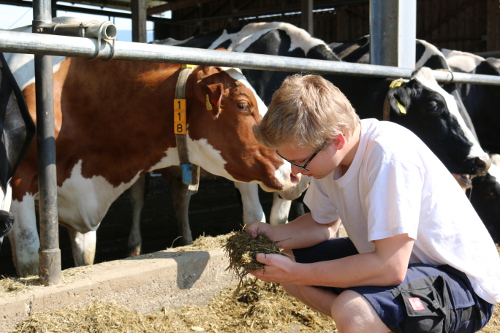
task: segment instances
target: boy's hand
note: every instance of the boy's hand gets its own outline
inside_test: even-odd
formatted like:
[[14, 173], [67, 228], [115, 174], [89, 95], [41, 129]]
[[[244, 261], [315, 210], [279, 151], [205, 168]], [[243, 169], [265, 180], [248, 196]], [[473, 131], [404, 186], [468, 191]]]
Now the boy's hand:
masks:
[[296, 264], [289, 258], [285, 256], [277, 254], [268, 254], [258, 253], [256, 257], [257, 261], [265, 265], [264, 269], [258, 269], [251, 272], [250, 273], [261, 280], [266, 282], [285, 283], [293, 283], [296, 276], [294, 276], [293, 269]]
[[262, 222], [255, 222], [246, 227], [246, 232], [251, 234], [252, 238], [256, 238], [259, 234], [263, 234], [269, 238], [273, 240], [272, 236], [273, 234], [273, 227], [269, 224]]

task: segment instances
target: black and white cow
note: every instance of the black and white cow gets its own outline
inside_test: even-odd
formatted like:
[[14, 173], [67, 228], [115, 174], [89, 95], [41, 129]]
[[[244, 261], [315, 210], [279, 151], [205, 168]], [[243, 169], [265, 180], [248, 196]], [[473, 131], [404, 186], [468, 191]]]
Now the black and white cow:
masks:
[[1, 134], [0, 151], [0, 248], [4, 237], [10, 230], [14, 222], [14, 216], [9, 212], [12, 196], [11, 179], [18, 166], [25, 156], [35, 134], [35, 126], [30, 116], [23, 97], [19, 88], [8, 66], [2, 53], [0, 53], [0, 130]]
[[[461, 97], [474, 125], [480, 143], [484, 149], [491, 153], [500, 154], [500, 86], [496, 85], [464, 84], [457, 84]], [[453, 50], [441, 49], [450, 67], [453, 71], [467, 73], [500, 76], [500, 59], [490, 58], [485, 59], [479, 56], [470, 53]]]
[[[466, 118], [470, 118], [470, 127], [475, 130], [481, 146], [491, 153], [500, 153], [500, 114], [496, 111], [500, 109], [500, 86], [465, 84], [452, 84], [444, 84], [443, 88], [455, 95], [467, 113]], [[474, 74], [499, 75], [500, 60], [493, 58], [485, 59], [473, 54], [459, 51], [444, 49], [439, 50], [428, 42], [421, 40], [417, 40], [416, 49], [416, 68], [426, 66], [435, 69], [441, 69]], [[488, 172], [472, 179], [467, 193], [474, 207], [487, 227], [496, 242], [500, 242], [500, 156], [494, 155], [494, 162]], [[354, 41], [343, 43], [333, 43], [329, 46], [345, 61], [365, 63], [369, 63], [369, 36], [364, 36]]]
[[[366, 35], [354, 41], [340, 43], [334, 42], [328, 45], [343, 61], [349, 62], [370, 64], [370, 51], [369, 47], [370, 39], [370, 35]], [[439, 70], [452, 71], [444, 54], [438, 48], [424, 40], [416, 39], [416, 58], [415, 68], [428, 67], [434, 70]], [[454, 83], [450, 83], [443, 86], [446, 91], [453, 95], [456, 100], [459, 111], [466, 124], [473, 133], [477, 137], [476, 133], [468, 112], [462, 101], [462, 98], [458, 90], [458, 86]]]
[[[392, 80], [335, 75], [324, 75], [340, 88], [350, 100], [362, 118], [374, 117], [382, 120], [384, 100], [389, 96], [391, 112], [391, 120], [409, 128], [420, 136], [442, 160], [453, 173], [464, 175], [473, 175], [483, 173], [489, 166], [490, 162], [486, 153], [481, 149], [474, 136], [459, 113], [457, 105], [451, 96], [441, 89], [428, 70], [422, 70], [399, 88], [388, 89]], [[273, 22], [271, 23], [254, 23], [239, 27], [234, 27], [192, 37], [183, 41], [169, 39], [153, 42], [159, 44], [214, 49], [221, 47], [233, 51], [336, 61], [340, 61], [339, 57], [323, 41], [312, 37], [304, 30], [287, 23]], [[269, 103], [274, 92], [280, 85], [289, 72], [250, 70], [243, 70], [245, 74], [265, 103]], [[287, 217], [291, 201], [281, 199], [276, 196], [273, 207], [274, 213], [279, 211], [278, 215]], [[402, 103], [407, 111], [405, 115], [400, 112], [396, 101]], [[186, 198], [177, 194], [176, 197]], [[251, 183], [243, 186], [253, 186]]]

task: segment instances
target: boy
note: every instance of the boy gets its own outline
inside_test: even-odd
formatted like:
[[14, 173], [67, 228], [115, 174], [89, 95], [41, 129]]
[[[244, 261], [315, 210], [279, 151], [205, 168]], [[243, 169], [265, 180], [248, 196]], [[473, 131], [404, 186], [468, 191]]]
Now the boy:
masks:
[[[257, 222], [246, 227], [253, 237], [262, 232], [275, 241], [291, 256], [257, 254], [257, 260], [266, 265], [264, 270], [257, 270], [251, 273], [263, 281], [280, 283], [287, 292], [312, 308], [333, 318], [339, 332], [474, 332], [480, 330], [491, 317], [494, 303], [500, 301], [500, 260], [494, 244], [486, 229], [452, 175], [420, 139], [408, 130], [396, 124], [372, 119], [360, 120], [346, 97], [330, 82], [317, 75], [295, 75], [286, 79], [276, 92], [262, 122], [253, 128], [256, 138], [292, 164], [292, 172], [309, 176], [313, 178], [304, 200], [311, 212], [287, 224], [275, 226]], [[349, 238], [333, 238], [341, 222], [345, 227]]]

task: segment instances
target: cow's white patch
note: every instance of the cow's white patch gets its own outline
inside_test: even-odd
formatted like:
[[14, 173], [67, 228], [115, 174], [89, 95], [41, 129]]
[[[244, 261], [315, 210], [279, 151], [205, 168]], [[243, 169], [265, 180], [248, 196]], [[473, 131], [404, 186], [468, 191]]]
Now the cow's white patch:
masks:
[[11, 244], [12, 255], [17, 272], [20, 276], [25, 276], [35, 274], [38, 270], [38, 251], [40, 244], [36, 225], [35, 204], [35, 196], [28, 194], [23, 197], [21, 201], [13, 200], [10, 211], [14, 217], [15, 221], [8, 236]]
[[[23, 90], [29, 85], [35, 82], [34, 65], [34, 56], [30, 54], [8, 53], [4, 53], [5, 58], [10, 68], [17, 83], [21, 90]], [[58, 56], [53, 56], [53, 73], [56, 73], [60, 67], [60, 63], [66, 59], [66, 57]]]
[[6, 187], [5, 191], [1, 190], [0, 191], [0, 210], [9, 211], [11, 205], [12, 197], [12, 188], [9, 180]]
[[[148, 172], [163, 168], [165, 168], [174, 165], [180, 165], [180, 161], [177, 148], [173, 147], [174, 148], [170, 148], [166, 151], [165, 152], [165, 156], [148, 170]], [[189, 133], [189, 122], [187, 126], [187, 133]], [[189, 142], [190, 139], [189, 136], [187, 136]], [[188, 146], [188, 150], [189, 152], [189, 148]]]
[[[30, 54], [10, 53], [3, 53], [10, 69], [13, 74], [20, 89], [23, 90], [35, 81], [34, 70], [34, 55]], [[57, 17], [52, 20], [55, 23], [71, 24], [80, 23], [81, 21], [75, 18], [67, 17]], [[53, 72], [56, 73], [59, 69], [60, 63], [67, 58], [63, 56], [52, 56], [53, 66]], [[32, 26], [24, 26], [10, 30], [13, 31], [32, 33]]]
[[[222, 156], [221, 151], [216, 149], [205, 139], [197, 140], [193, 140], [189, 137], [187, 142], [188, 146], [189, 158], [194, 164], [199, 165], [204, 169], [211, 173], [234, 181], [236, 180], [224, 167], [227, 162]], [[188, 135], [189, 133], [189, 126], [188, 128]]]
[[[222, 156], [221, 152], [213, 147], [206, 139], [194, 140], [189, 136], [189, 123], [188, 125], [186, 138], [189, 162], [198, 165], [207, 171], [215, 175], [220, 176], [235, 181], [234, 177], [228, 173], [228, 172], [224, 167], [227, 162]], [[170, 148], [165, 152], [165, 156], [157, 163], [151, 167], [148, 171], [151, 171], [175, 165], [180, 165], [180, 161], [177, 148]]]
[[497, 182], [500, 182], [500, 155], [498, 154], [493, 154], [489, 157], [491, 157], [492, 164], [488, 170], [488, 173], [493, 176], [497, 179]]
[[475, 69], [481, 62], [485, 60], [485, 59], [479, 56], [470, 53], [453, 50], [445, 49], [441, 49], [442, 52], [445, 57], [448, 64], [454, 71], [467, 72], [471, 73], [475, 71]]
[[59, 219], [64, 223], [72, 227], [79, 232], [84, 233], [92, 230], [96, 230], [107, 212], [110, 206], [116, 199], [121, 194], [139, 178], [140, 172], [129, 182], [123, 183], [116, 187], [112, 186], [103, 176], [94, 176], [91, 178], [84, 178], [82, 175], [82, 159], [73, 168], [70, 177], [63, 182], [62, 186], [58, 188], [58, 205]]
[[241, 31], [231, 36], [232, 43], [230, 47], [233, 51], [243, 52], [253, 43], [259, 39], [263, 35], [269, 32], [269, 31], [278, 29], [286, 31], [291, 39], [291, 44], [289, 49], [289, 53], [299, 47], [306, 55], [310, 49], [318, 45], [327, 45], [321, 40], [313, 37], [306, 31], [291, 24], [282, 22], [265, 22], [263, 23], [254, 23], [246, 25]]
[[435, 79], [430, 68], [422, 67], [417, 73], [415, 77], [420, 83], [430, 89], [435, 91], [444, 97], [450, 114], [456, 118], [459, 125], [469, 142], [473, 143], [469, 154], [469, 158], [478, 157], [486, 161], [489, 160], [489, 156], [481, 147], [478, 141], [471, 131], [467, 126], [463, 118], [460, 114], [458, 108], [457, 103], [452, 95], [451, 95], [442, 88]]
[[489, 57], [485, 59], [491, 65], [496, 68], [499, 72], [500, 75], [500, 59], [491, 57]]
[[240, 69], [236, 68], [223, 67], [222, 69], [230, 76], [235, 80], [243, 84], [249, 88], [253, 93], [255, 97], [258, 104], [257, 107], [258, 105], [259, 112], [262, 117], [267, 113], [267, 107], [260, 97], [258, 95], [253, 87], [245, 77]]
[[258, 189], [258, 185], [249, 183], [235, 182], [234, 185], [239, 191], [241, 195], [242, 202], [243, 208], [243, 222], [247, 225], [257, 221], [266, 222], [266, 218], [263, 210], [259, 200]]
[[415, 68], [419, 68], [424, 67], [427, 61], [432, 57], [442, 57], [442, 61], [443, 65], [445, 65], [448, 67], [445, 69], [449, 69], [449, 66], [448, 66], [444, 55], [440, 52], [438, 48], [424, 40], [418, 40], [421, 44], [425, 46], [425, 50], [421, 57], [417, 61], [415, 65]]

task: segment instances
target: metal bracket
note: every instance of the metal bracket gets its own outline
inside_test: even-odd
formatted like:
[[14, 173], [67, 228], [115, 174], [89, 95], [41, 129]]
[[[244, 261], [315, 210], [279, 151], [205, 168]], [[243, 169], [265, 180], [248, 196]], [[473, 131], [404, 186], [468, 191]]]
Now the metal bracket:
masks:
[[97, 39], [96, 49], [93, 55], [87, 60], [93, 60], [97, 58], [99, 54], [102, 42], [103, 41], [109, 45], [111, 50], [110, 55], [103, 61], [107, 61], [111, 60], [114, 54], [114, 45], [117, 33], [117, 29], [113, 23], [109, 21], [99, 22], [94, 20], [92, 21], [69, 24], [53, 23], [40, 23], [35, 30], [38, 33], [50, 34], [68, 36], [82, 37], [87, 38]]

